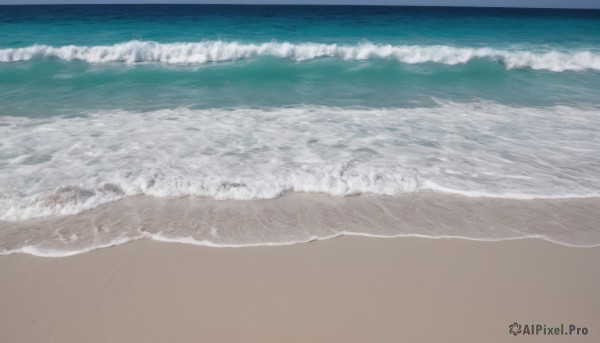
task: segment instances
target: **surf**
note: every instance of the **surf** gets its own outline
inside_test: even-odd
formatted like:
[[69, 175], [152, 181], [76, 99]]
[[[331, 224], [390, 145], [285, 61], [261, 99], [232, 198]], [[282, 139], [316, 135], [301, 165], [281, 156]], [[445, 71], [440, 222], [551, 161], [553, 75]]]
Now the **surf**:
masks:
[[0, 62], [9, 63], [45, 59], [57, 59], [65, 61], [81, 61], [89, 63], [128, 63], [201, 64], [220, 62], [228, 62], [261, 57], [274, 57], [300, 62], [324, 58], [336, 59], [342, 61], [373, 60], [393, 60], [403, 64], [419, 64], [430, 63], [450, 65], [464, 64], [479, 59], [494, 61], [502, 64], [508, 69], [524, 69], [545, 70], [555, 72], [593, 70], [600, 70], [600, 52], [588, 49], [570, 50], [561, 50], [545, 49], [540, 50], [506, 49], [487, 47], [464, 47], [444, 45], [433, 45], [429, 46], [378, 44], [366, 42], [353, 45], [312, 43], [269, 42], [257, 43], [245, 43], [234, 41], [211, 40], [198, 42], [161, 43], [152, 41], [141, 41], [136, 40], [112, 45], [85, 46], [69, 45], [56, 47], [42, 44], [18, 48], [0, 49]]
[[291, 107], [192, 109], [181, 108], [142, 112], [106, 110], [76, 117], [36, 118], [4, 117], [0, 132], [0, 141], [4, 153], [0, 167], [0, 220], [15, 220], [58, 215], [75, 214], [131, 195], [146, 195], [162, 198], [193, 196], [240, 200], [273, 199], [287, 192], [324, 193], [336, 196], [371, 194], [395, 196], [423, 191], [460, 194], [478, 197], [513, 198], [520, 199], [586, 197], [600, 195], [600, 184], [597, 179], [600, 164], [595, 143], [600, 131], [596, 107], [553, 106], [549, 107], [515, 107], [489, 102], [456, 103], [439, 101], [436, 107], [408, 108], [361, 108], [306, 105]]

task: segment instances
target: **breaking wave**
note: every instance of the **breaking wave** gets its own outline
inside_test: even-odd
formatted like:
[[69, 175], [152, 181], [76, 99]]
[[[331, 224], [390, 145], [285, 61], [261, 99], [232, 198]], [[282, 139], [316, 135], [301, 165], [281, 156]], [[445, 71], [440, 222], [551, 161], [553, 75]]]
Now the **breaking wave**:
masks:
[[408, 64], [437, 63], [450, 65], [463, 64], [476, 59], [485, 59], [498, 62], [510, 69], [521, 69], [525, 68], [558, 72], [567, 71], [600, 70], [600, 52], [591, 50], [562, 51], [556, 50], [534, 51], [515, 49], [499, 49], [487, 47], [458, 47], [442, 45], [423, 46], [362, 43], [355, 45], [321, 44], [315, 43], [268, 42], [257, 44], [249, 44], [237, 42], [217, 41], [162, 43], [147, 41], [130, 41], [113, 45], [99, 46], [77, 46], [73, 45], [57, 47], [46, 45], [36, 45], [20, 48], [0, 49], [0, 62], [13, 62], [52, 58], [68, 61], [84, 61], [90, 63], [141, 63], [148, 62], [172, 64], [195, 64], [231, 61], [266, 56], [302, 61], [324, 58], [336, 58], [342, 60], [394, 60]]

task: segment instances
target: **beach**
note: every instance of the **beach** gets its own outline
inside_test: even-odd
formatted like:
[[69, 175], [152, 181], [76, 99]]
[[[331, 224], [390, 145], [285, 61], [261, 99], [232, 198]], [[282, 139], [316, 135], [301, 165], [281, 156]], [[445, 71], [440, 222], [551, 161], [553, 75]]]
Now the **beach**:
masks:
[[599, 198], [518, 200], [472, 198], [431, 193], [398, 197], [367, 196], [337, 197], [314, 194], [291, 193], [272, 200], [216, 200], [209, 198], [186, 198], [163, 200], [145, 196], [125, 198], [79, 214], [10, 223], [2, 222], [5, 256], [0, 256], [0, 340], [8, 342], [162, 342], [167, 341], [188, 342], [207, 341], [230, 342], [439, 342], [505, 342], [515, 339], [509, 332], [509, 324], [586, 327], [586, 335], [537, 336], [518, 337], [535, 342], [596, 342], [596, 326], [600, 318], [600, 281], [598, 236]]
[[207, 197], [191, 197], [164, 199], [148, 196], [133, 196], [105, 204], [79, 214], [48, 217], [18, 221], [0, 221], [0, 255], [24, 253], [42, 257], [65, 257], [145, 239], [213, 247], [239, 247], [289, 245], [334, 238], [340, 236], [456, 238], [479, 241], [496, 241], [516, 239], [535, 238], [573, 247], [600, 247], [600, 198], [538, 199], [507, 199], [472, 197], [426, 192], [396, 196], [367, 195], [339, 197], [322, 194], [291, 192], [275, 199], [259, 200], [217, 200]]
[[[600, 272], [597, 266], [600, 256], [600, 248], [573, 248], [533, 239], [498, 242], [480, 242], [452, 239], [342, 237], [324, 241], [279, 247], [215, 248], [142, 241], [65, 258], [43, 258], [20, 254], [0, 257], [0, 339], [4, 342], [163, 342], [167, 341], [270, 342], [507, 342], [515, 340], [538, 342], [597, 342], [600, 317]], [[589, 328], [588, 335], [512, 337], [508, 325], [514, 322], [552, 325], [571, 324]]]
[[598, 342], [600, 325], [600, 92], [600, 10], [566, 9], [370, 6], [114, 5], [0, 6], [0, 342], [493, 342]]

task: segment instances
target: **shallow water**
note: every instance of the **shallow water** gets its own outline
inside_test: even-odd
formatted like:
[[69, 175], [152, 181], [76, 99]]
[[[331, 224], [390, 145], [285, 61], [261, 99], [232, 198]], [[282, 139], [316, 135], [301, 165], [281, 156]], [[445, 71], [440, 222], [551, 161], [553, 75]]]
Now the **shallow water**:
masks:
[[163, 199], [193, 196], [244, 200], [277, 198], [288, 192], [326, 193], [335, 196], [370, 194], [393, 196], [426, 192], [459, 194], [471, 197], [528, 199], [597, 197], [600, 192], [600, 29], [600, 10], [533, 10], [446, 8], [272, 6], [147, 6], [13, 6], [0, 8], [0, 220], [12, 222], [74, 214], [139, 194]]

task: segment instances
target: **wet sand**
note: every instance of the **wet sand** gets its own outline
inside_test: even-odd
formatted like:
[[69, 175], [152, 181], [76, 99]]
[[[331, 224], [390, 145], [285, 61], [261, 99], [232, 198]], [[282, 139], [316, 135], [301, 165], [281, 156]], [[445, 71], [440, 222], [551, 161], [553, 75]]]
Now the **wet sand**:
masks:
[[223, 200], [201, 197], [190, 197], [175, 199], [161, 199], [148, 196], [132, 196], [74, 215], [52, 217], [12, 222], [0, 222], [0, 253], [24, 252], [40, 256], [64, 256], [144, 238], [165, 241], [174, 241], [213, 246], [239, 246], [298, 243], [344, 235], [361, 235], [383, 237], [455, 237], [482, 240], [502, 240], [518, 238], [539, 238], [567, 245], [583, 247], [600, 246], [600, 197], [591, 198], [543, 199], [525, 200], [469, 197], [427, 192], [395, 196], [366, 195], [345, 197], [334, 197], [322, 194], [290, 192], [276, 199], [247, 201]]
[[[454, 239], [340, 237], [311, 243], [273, 247], [213, 248], [144, 240], [65, 258], [44, 258], [21, 254], [0, 256], [0, 342], [342, 342], [593, 342], [600, 341], [600, 248], [573, 248], [535, 239], [494, 242], [482, 242]], [[545, 336], [513, 337], [508, 331], [508, 325], [516, 321], [523, 324], [574, 324], [589, 328], [586, 336]]]

